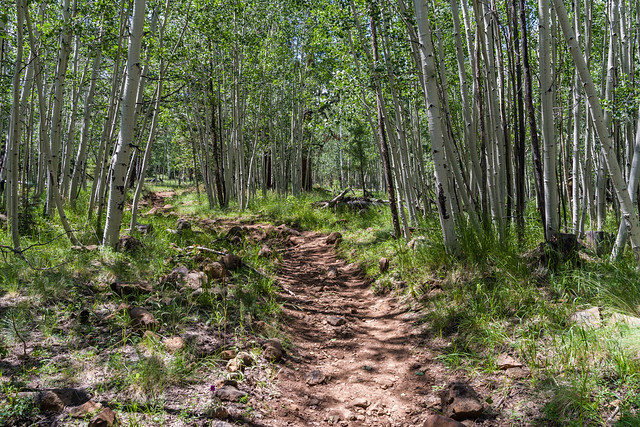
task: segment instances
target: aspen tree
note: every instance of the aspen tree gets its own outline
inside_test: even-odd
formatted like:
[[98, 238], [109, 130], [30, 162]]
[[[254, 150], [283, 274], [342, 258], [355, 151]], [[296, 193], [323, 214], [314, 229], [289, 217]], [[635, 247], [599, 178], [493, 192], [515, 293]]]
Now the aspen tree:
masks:
[[593, 122], [601, 142], [602, 152], [605, 158], [622, 213], [622, 219], [626, 224], [630, 237], [632, 247], [639, 269], [640, 267], [640, 227], [638, 223], [638, 216], [629, 194], [627, 185], [624, 181], [612, 142], [610, 130], [606, 124], [598, 93], [588, 69], [566, 11], [563, 0], [552, 0], [565, 38], [576, 67], [579, 72], [585, 94], [588, 100]]
[[443, 138], [443, 129], [439, 98], [436, 79], [435, 58], [431, 29], [428, 17], [428, 11], [426, 1], [414, 0], [414, 5], [416, 17], [422, 62], [423, 73], [425, 81], [425, 100], [427, 109], [435, 174], [437, 202], [439, 215], [445, 246], [450, 253], [457, 254], [459, 250], [455, 229], [454, 217], [449, 207], [449, 201], [452, 196], [447, 178], [448, 172], [448, 167], [445, 157], [445, 150]]
[[111, 161], [110, 171], [109, 196], [107, 207], [106, 222], [103, 237], [103, 245], [115, 248], [119, 240], [119, 235], [122, 219], [126, 192], [125, 183], [127, 169], [131, 155], [132, 145], [134, 141], [136, 97], [141, 71], [140, 61], [145, 13], [145, 0], [134, 0], [133, 14], [127, 61], [127, 74], [122, 105], [120, 131], [115, 151]]

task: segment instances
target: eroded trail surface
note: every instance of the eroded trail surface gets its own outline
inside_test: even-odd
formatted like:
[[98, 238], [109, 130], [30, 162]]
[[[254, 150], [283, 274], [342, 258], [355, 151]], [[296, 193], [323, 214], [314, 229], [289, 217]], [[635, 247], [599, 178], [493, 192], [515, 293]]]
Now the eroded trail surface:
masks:
[[328, 237], [311, 232], [303, 232], [298, 236], [292, 236], [279, 273], [279, 280], [284, 287], [286, 330], [294, 344], [289, 356], [290, 362], [285, 365], [279, 375], [281, 397], [274, 406], [271, 420], [266, 420], [268, 425], [343, 425], [408, 426], [421, 425], [426, 415], [424, 397], [431, 393], [432, 381], [422, 368], [428, 357], [419, 347], [411, 326], [412, 315], [391, 297], [374, 295], [367, 280], [355, 264], [350, 265], [336, 256], [334, 247], [326, 242]]

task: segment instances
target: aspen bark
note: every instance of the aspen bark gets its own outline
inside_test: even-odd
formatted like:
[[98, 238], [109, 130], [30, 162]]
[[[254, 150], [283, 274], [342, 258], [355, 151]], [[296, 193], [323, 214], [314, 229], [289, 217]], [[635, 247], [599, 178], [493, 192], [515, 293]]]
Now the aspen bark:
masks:
[[448, 167], [446, 162], [443, 135], [443, 128], [437, 84], [434, 49], [426, 2], [421, 0], [413, 0], [418, 28], [418, 33], [422, 57], [422, 65], [425, 82], [425, 101], [427, 106], [428, 120], [431, 138], [431, 143], [435, 174], [437, 201], [440, 223], [442, 230], [445, 247], [451, 254], [458, 254], [459, 248], [455, 231], [455, 224], [453, 214], [450, 210], [449, 205], [452, 195], [447, 177], [448, 173]]
[[623, 219], [626, 223], [630, 238], [633, 251], [639, 268], [640, 268], [640, 227], [638, 223], [638, 216], [630, 196], [627, 185], [623, 179], [612, 141], [610, 130], [606, 124], [598, 93], [588, 69], [566, 11], [563, 0], [552, 0], [565, 38], [582, 82], [592, 116], [593, 122], [602, 146], [602, 152], [605, 158], [618, 201], [619, 201]]
[[133, 14], [127, 62], [127, 79], [125, 85], [121, 114], [120, 132], [115, 152], [111, 160], [109, 190], [109, 198], [107, 206], [106, 223], [103, 236], [103, 245], [115, 248], [118, 243], [126, 193], [125, 182], [127, 169], [130, 159], [135, 130], [135, 120], [136, 96], [141, 72], [140, 59], [145, 13], [145, 0], [134, 0]]

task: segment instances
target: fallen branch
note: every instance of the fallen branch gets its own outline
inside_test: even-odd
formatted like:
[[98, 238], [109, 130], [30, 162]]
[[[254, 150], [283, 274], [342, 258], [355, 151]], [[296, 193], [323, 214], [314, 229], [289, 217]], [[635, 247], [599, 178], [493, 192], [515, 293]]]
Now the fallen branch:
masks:
[[331, 200], [325, 203], [326, 204], [322, 206], [322, 209], [335, 206], [337, 204], [343, 199], [348, 192], [352, 190], [350, 186], [348, 188], [344, 190], [337, 196]]

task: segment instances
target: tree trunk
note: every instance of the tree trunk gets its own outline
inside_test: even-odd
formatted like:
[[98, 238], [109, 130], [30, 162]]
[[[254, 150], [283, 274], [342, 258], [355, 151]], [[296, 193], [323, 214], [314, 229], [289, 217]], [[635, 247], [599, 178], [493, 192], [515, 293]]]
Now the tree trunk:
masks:
[[106, 222], [103, 237], [103, 245], [115, 248], [118, 244], [126, 193], [125, 182], [127, 170], [131, 155], [132, 145], [134, 141], [135, 125], [136, 96], [141, 72], [140, 61], [145, 13], [145, 0], [134, 0], [133, 14], [127, 62], [127, 80], [125, 84], [124, 95], [122, 102], [120, 132], [115, 152], [112, 158], [110, 169], [109, 196], [107, 207]]

